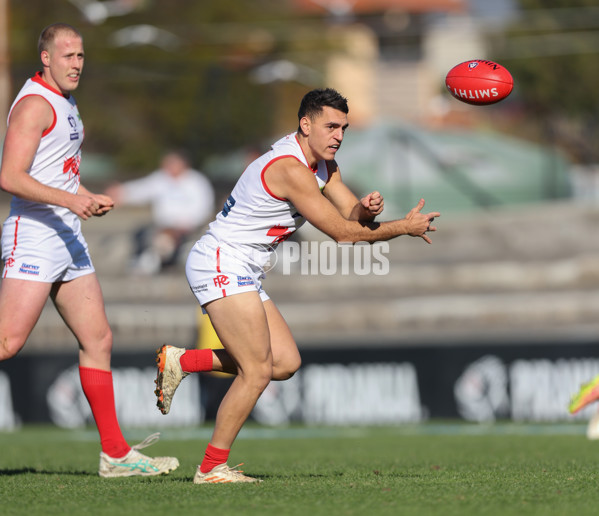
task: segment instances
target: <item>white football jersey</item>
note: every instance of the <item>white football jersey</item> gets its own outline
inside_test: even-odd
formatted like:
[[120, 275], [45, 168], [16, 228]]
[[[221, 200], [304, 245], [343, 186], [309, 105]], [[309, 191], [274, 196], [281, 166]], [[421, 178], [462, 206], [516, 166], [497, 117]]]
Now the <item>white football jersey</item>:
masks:
[[[27, 81], [17, 96], [11, 107], [10, 113], [17, 103], [27, 96], [38, 95], [47, 100], [54, 113], [54, 122], [50, 128], [44, 132], [33, 161], [28, 171], [31, 177], [43, 184], [75, 194], [79, 188], [80, 180], [79, 170], [84, 130], [75, 100], [72, 95], [66, 98], [58, 91], [44, 81], [39, 72]], [[22, 216], [37, 220], [49, 226], [57, 228], [66, 226], [72, 229], [80, 228], [79, 218], [67, 208], [30, 201], [12, 196], [10, 216]]]
[[[226, 201], [223, 210], [217, 214], [216, 220], [210, 224], [207, 233], [219, 242], [230, 244], [251, 244], [271, 251], [281, 242], [285, 240], [306, 221], [289, 200], [275, 196], [268, 188], [264, 179], [264, 173], [271, 164], [282, 158], [294, 158], [309, 168], [308, 162], [298, 142], [296, 133], [292, 133], [274, 143], [269, 151], [251, 163], [238, 180], [231, 194]], [[325, 160], [321, 160], [313, 171], [321, 191], [329, 179], [329, 174]]]

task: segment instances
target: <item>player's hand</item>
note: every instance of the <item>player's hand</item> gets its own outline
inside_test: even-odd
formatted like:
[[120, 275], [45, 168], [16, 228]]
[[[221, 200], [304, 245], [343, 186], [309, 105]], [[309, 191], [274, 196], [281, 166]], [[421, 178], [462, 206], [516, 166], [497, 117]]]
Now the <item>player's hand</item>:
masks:
[[424, 239], [427, 243], [431, 244], [432, 242], [426, 233], [428, 232], [437, 231], [436, 227], [431, 225], [435, 218], [441, 216], [440, 212], [431, 212], [427, 214], [420, 213], [425, 204], [424, 199], [420, 199], [417, 205], [406, 215], [405, 219], [408, 224], [408, 234], [411, 236], [420, 237]]
[[93, 215], [96, 216], [103, 216], [114, 208], [114, 201], [110, 196], [102, 194], [94, 194], [93, 198], [98, 204], [98, 208]]
[[114, 203], [110, 197], [100, 194], [91, 194], [88, 192], [79, 194], [75, 194], [72, 199], [69, 209], [84, 220], [88, 220], [92, 216], [102, 216], [113, 208]]
[[98, 202], [92, 197], [88, 195], [82, 194], [75, 194], [71, 199], [70, 205], [68, 207], [71, 211], [80, 217], [81, 219], [86, 220], [90, 217], [96, 214], [100, 207]]
[[378, 191], [374, 191], [361, 199], [360, 202], [363, 208], [373, 217], [377, 216], [383, 211], [384, 205], [384, 201], [382, 195]]

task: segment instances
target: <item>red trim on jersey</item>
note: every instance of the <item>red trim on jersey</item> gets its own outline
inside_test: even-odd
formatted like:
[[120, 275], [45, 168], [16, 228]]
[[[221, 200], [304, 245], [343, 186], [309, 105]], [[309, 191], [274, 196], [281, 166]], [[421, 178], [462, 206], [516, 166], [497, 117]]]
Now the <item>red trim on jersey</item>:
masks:
[[288, 199], [282, 198], [277, 196], [271, 191], [267, 185], [265, 180], [264, 175], [269, 166], [270, 166], [275, 162], [281, 159], [286, 158], [292, 158], [303, 164], [296, 156], [292, 155], [283, 155], [273, 159], [266, 164], [262, 170], [260, 176], [263, 187], [268, 194], [274, 198], [285, 202], [289, 202]]
[[31, 79], [32, 81], [37, 83], [51, 91], [65, 98], [69, 98], [70, 94], [65, 96], [62, 92], [50, 85], [44, 80], [42, 76], [42, 72], [38, 71]]
[[41, 95], [37, 94], [28, 94], [19, 99], [12, 108], [9, 114], [9, 120], [12, 113], [12, 110], [23, 100], [28, 97], [37, 96], [41, 98], [46, 101], [51, 108], [53, 113], [53, 121], [51, 125], [42, 133], [42, 137], [44, 137], [52, 131], [56, 125], [57, 121], [56, 111], [50, 102]]
[[[301, 146], [299, 141], [297, 131], [295, 135], [296, 141], [301, 150], [304, 157], [306, 161], [306, 163], [309, 163], [309, 161], [306, 156]], [[318, 168], [318, 162], [317, 162], [315, 170], [310, 167], [307, 168], [309, 168], [315, 173], [317, 172]]]

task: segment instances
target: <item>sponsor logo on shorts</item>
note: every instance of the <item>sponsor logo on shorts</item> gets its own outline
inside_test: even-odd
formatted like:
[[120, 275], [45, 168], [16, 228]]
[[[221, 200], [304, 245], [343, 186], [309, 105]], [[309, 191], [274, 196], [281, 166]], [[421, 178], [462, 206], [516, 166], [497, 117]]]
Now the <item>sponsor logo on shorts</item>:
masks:
[[40, 274], [39, 267], [40, 266], [23, 263], [20, 267], [19, 272], [20, 273], [32, 275], [38, 275]]
[[229, 284], [229, 280], [228, 276], [221, 274], [219, 275], [218, 275], [213, 278], [214, 284], [215, 286], [220, 288]]
[[204, 292], [208, 290], [208, 286], [207, 283], [202, 283], [204, 284], [196, 285], [191, 287], [192, 292], [197, 293], [199, 293]]
[[242, 286], [254, 285], [255, 284], [254, 279], [250, 276], [237, 276], [237, 285], [241, 287]]

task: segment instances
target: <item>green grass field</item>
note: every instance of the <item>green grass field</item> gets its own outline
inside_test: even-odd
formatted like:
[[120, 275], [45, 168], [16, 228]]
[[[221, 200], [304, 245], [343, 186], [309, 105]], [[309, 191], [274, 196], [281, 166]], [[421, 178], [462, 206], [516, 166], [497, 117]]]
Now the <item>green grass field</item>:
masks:
[[[502, 424], [487, 427], [459, 424], [430, 423], [425, 425], [376, 428], [296, 428], [276, 430], [253, 427], [243, 431], [232, 451], [230, 465], [244, 461], [244, 472], [264, 479], [260, 485], [193, 485], [192, 478], [209, 436], [209, 428], [164, 431], [160, 442], [146, 450], [151, 455], [177, 455], [182, 465], [171, 475], [154, 478], [102, 479], [97, 474], [99, 446], [95, 429], [83, 431], [66, 431], [51, 427], [26, 427], [16, 432], [0, 433], [0, 515], [157, 514], [172, 516], [181, 514], [292, 515], [429, 515], [582, 515], [599, 514], [599, 442], [586, 440], [583, 425], [547, 425], [525, 426]], [[131, 444], [140, 441], [147, 434], [136, 431], [125, 432]]]

